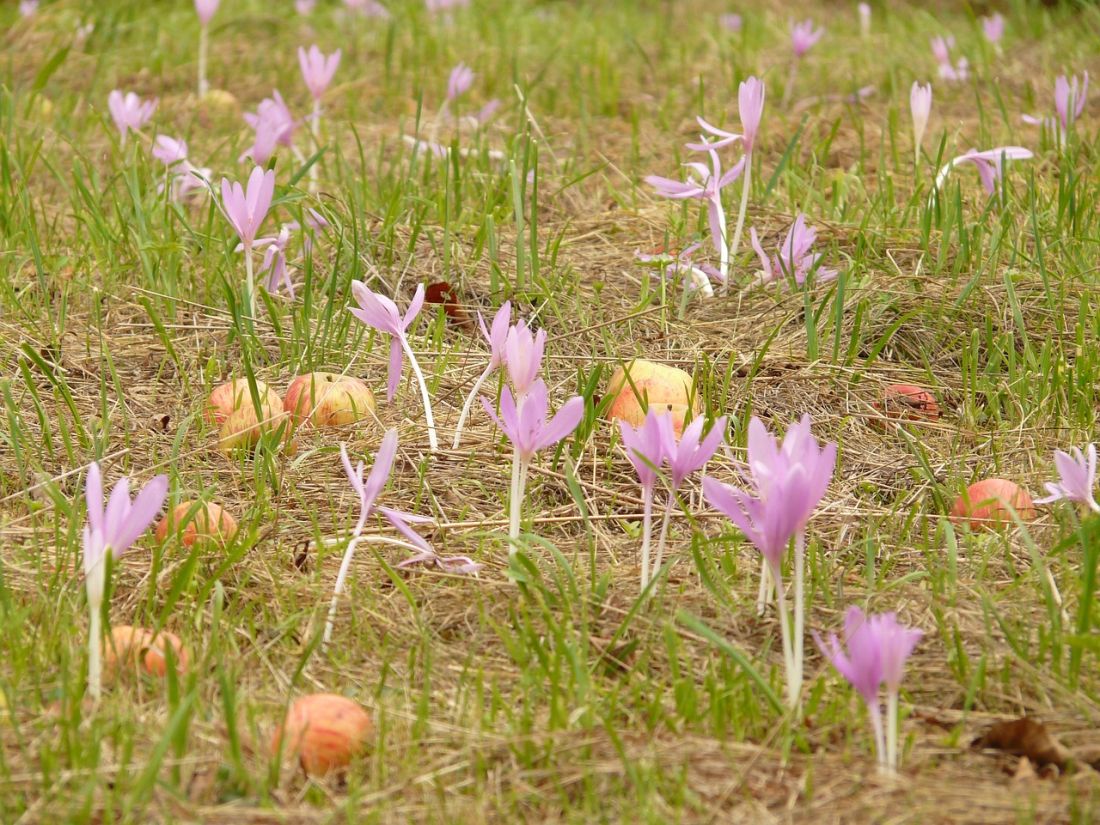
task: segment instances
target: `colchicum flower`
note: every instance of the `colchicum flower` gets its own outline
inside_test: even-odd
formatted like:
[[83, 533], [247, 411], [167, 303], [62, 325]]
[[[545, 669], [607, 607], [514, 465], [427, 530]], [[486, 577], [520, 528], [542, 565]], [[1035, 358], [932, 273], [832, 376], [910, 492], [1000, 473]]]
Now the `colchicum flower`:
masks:
[[910, 104], [914, 134], [914, 149], [915, 165], [919, 167], [921, 145], [930, 115], [932, 100], [932, 85], [928, 83], [922, 87], [916, 80], [911, 87]]
[[[845, 618], [845, 640], [847, 652], [843, 650], [834, 633], [825, 644], [815, 632], [815, 639], [823, 654], [864, 699], [872, 722], [877, 758], [880, 769], [891, 773], [896, 772], [898, 765], [898, 699], [905, 663], [922, 637], [922, 632], [899, 625], [895, 612], [867, 617], [860, 608], [853, 606], [847, 612]], [[884, 735], [879, 691], [884, 683], [887, 691], [888, 719]]]
[[[513, 462], [509, 522], [509, 537], [514, 540], [519, 537], [521, 512], [530, 462], [536, 453], [561, 441], [576, 429], [584, 415], [584, 400], [579, 396], [571, 397], [548, 422], [548, 392], [545, 383], [540, 379], [533, 383], [526, 396], [517, 403], [508, 387], [503, 388], [500, 404], [500, 416], [498, 417], [489, 400], [482, 397], [482, 404], [487, 413], [513, 444]], [[510, 554], [515, 552], [514, 543], [510, 549]]]
[[128, 131], [139, 131], [152, 117], [157, 107], [158, 100], [154, 99], [144, 101], [136, 94], [132, 92], [123, 94], [120, 90], [114, 90], [108, 96], [108, 108], [111, 116], [120, 133], [121, 144], [125, 146]]
[[[644, 505], [641, 571], [641, 592], [645, 591], [650, 578], [650, 552], [652, 532], [652, 507], [658, 470], [667, 456], [666, 452], [667, 438], [660, 417], [670, 418], [667, 412], [659, 415], [650, 407], [643, 422], [637, 429], [620, 419], [619, 426], [623, 446], [628, 458], [636, 471], [642, 488]], [[671, 430], [671, 421], [668, 426]]]
[[644, 181], [654, 187], [659, 195], [676, 200], [694, 199], [704, 201], [707, 207], [708, 219], [713, 243], [720, 256], [720, 276], [724, 283], [728, 278], [730, 250], [728, 243], [724, 208], [722, 202], [721, 190], [737, 179], [745, 167], [746, 160], [744, 156], [733, 168], [723, 174], [717, 152], [712, 148], [708, 148], [712, 167], [696, 162], [683, 164], [693, 171], [686, 183], [659, 176], [647, 176]]
[[1005, 19], [999, 12], [992, 15], [981, 18], [981, 22], [983, 33], [987, 41], [998, 46], [1005, 32]]
[[507, 300], [498, 310], [489, 329], [479, 311], [478, 318], [481, 331], [490, 348], [490, 358], [487, 365], [473, 386], [464, 404], [456, 429], [452, 448], [457, 450], [460, 444], [463, 428], [475, 398], [485, 380], [489, 378], [494, 371], [506, 362], [506, 343], [508, 338], [512, 304]]
[[938, 173], [934, 185], [935, 191], [940, 189], [952, 169], [964, 163], [972, 163], [976, 167], [983, 187], [989, 196], [995, 195], [998, 181], [1002, 178], [1002, 160], [1021, 160], [1033, 158], [1032, 152], [1026, 148], [1015, 146], [1005, 146], [985, 151], [972, 150], [951, 160]]
[[943, 80], [963, 82], [968, 78], [968, 60], [964, 57], [960, 57], [952, 66], [950, 52], [956, 43], [953, 36], [944, 37], [938, 36], [931, 39], [931, 47], [939, 69], [939, 75]]
[[1086, 104], [1089, 79], [1087, 70], [1081, 79], [1074, 75], [1071, 80], [1063, 75], [1056, 78], [1054, 94], [1056, 117], [1039, 117], [1023, 114], [1022, 119], [1029, 124], [1042, 126], [1055, 135], [1059, 146], [1064, 145], [1067, 136], [1074, 122], [1080, 118]]
[[223, 177], [221, 184], [223, 212], [239, 236], [245, 256], [246, 266], [247, 301], [251, 315], [255, 314], [254, 278], [252, 256], [256, 235], [270, 208], [274, 194], [275, 170], [266, 171], [257, 165], [250, 174], [246, 188]]
[[195, 0], [196, 11], [200, 22], [200, 34], [198, 60], [198, 95], [201, 100], [209, 90], [207, 74], [208, 34], [209, 25], [220, 4], [220, 0]]
[[836, 270], [817, 266], [822, 255], [811, 250], [816, 237], [816, 229], [807, 226], [805, 215], [799, 213], [776, 255], [769, 259], [761, 245], [754, 227], [750, 232], [750, 241], [759, 258], [762, 267], [758, 277], [758, 283], [774, 283], [784, 281], [792, 277], [799, 286], [803, 286], [812, 271], [817, 282], [824, 282], [834, 279], [837, 274]]
[[87, 521], [83, 531], [83, 566], [90, 619], [89, 634], [88, 693], [95, 701], [101, 697], [102, 671], [102, 606], [106, 580], [106, 557], [108, 552], [118, 559], [141, 536], [157, 517], [167, 495], [169, 481], [165, 475], [159, 475], [146, 484], [132, 502], [129, 496], [130, 478], [123, 478], [115, 486], [104, 508], [102, 476], [98, 463], [93, 462], [89, 467], [85, 487]]
[[1073, 501], [1085, 505], [1095, 513], [1100, 513], [1100, 506], [1094, 496], [1097, 468], [1097, 447], [1090, 442], [1084, 453], [1079, 447], [1073, 447], [1071, 454], [1061, 450], [1055, 450], [1054, 460], [1059, 476], [1058, 482], [1046, 482], [1044, 486], [1050, 495], [1035, 500], [1039, 505], [1061, 500]]
[[[796, 708], [802, 681], [804, 606], [803, 595], [805, 532], [809, 519], [824, 495], [832, 478], [836, 460], [836, 443], [820, 445], [811, 434], [811, 418], [807, 415], [788, 429], [781, 447], [755, 415], [750, 422], [748, 437], [748, 474], [745, 478], [745, 490], [730, 486], [709, 477], [703, 479], [704, 496], [710, 505], [727, 516], [762, 554], [761, 586], [758, 598], [758, 612], [762, 612], [768, 597], [767, 574], [775, 588], [783, 634], [789, 704]], [[782, 558], [793, 538], [795, 546], [794, 638], [792, 642], [781, 575]]]

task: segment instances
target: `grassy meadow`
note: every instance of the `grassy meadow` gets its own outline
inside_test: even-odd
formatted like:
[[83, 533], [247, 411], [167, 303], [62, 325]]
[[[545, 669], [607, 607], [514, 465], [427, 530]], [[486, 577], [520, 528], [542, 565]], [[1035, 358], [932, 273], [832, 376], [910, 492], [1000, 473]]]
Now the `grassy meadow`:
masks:
[[[1052, 453], [1095, 440], [1100, 397], [1100, 122], [1092, 99], [1067, 132], [1022, 122], [1021, 114], [1053, 116], [1055, 77], [1100, 73], [1100, 6], [1007, 1], [1003, 39], [983, 36], [984, 4], [875, 2], [864, 34], [854, 2], [480, 0], [433, 12], [420, 0], [388, 0], [388, 18], [325, 0], [303, 15], [291, 0], [224, 0], [208, 26], [210, 94], [196, 95], [199, 19], [190, 0], [46, 0], [25, 17], [13, 1], [0, 9], [0, 823], [408, 823], [1088, 823], [1100, 818], [1100, 608], [1095, 597], [1100, 518], [1062, 501], [996, 530], [948, 519], [957, 496], [980, 478], [1007, 478], [1038, 497], [1057, 476]], [[688, 371], [707, 423], [728, 415], [725, 443], [704, 472], [736, 484], [753, 415], [777, 433], [808, 413], [817, 439], [838, 444], [836, 472], [807, 529], [805, 667], [800, 712], [786, 706], [779, 619], [755, 611], [760, 554], [689, 478], [674, 501], [663, 568], [645, 596], [639, 596], [642, 495], [617, 427], [606, 419], [610, 374], [637, 356]], [[98, 460], [107, 484], [168, 474], [168, 502], [218, 501], [241, 525], [227, 545], [158, 541], [150, 530], [108, 567], [104, 623], [172, 631], [190, 649], [189, 667], [161, 678], [128, 674], [87, 695], [89, 614], [81, 555], [88, 467]], [[476, 402], [457, 450], [450, 447], [463, 402], [490, 355], [477, 324], [505, 301], [548, 337], [542, 371], [554, 410], [578, 394], [585, 410], [577, 430], [533, 459], [519, 540], [507, 537], [512, 446]], [[738, 131], [738, 84], [752, 74], [766, 83], [742, 242], [713, 297], [691, 290], [685, 273], [635, 256], [697, 244], [696, 262], [719, 265], [703, 202], [660, 197], [645, 176], [682, 178], [699, 117]], [[246, 180], [253, 132], [243, 117], [277, 89], [299, 121], [314, 109], [295, 51], [313, 45], [343, 54], [320, 111], [266, 162], [277, 183], [262, 237], [317, 213], [327, 226], [291, 236], [286, 258], [295, 293], [259, 287], [250, 312], [238, 238], [221, 210], [221, 179]], [[378, 397], [375, 416], [335, 428], [298, 427], [290, 451], [271, 433], [254, 450], [225, 453], [203, 410], [214, 387], [239, 377], [283, 392], [296, 375], [322, 370], [360, 377]], [[902, 682], [899, 775], [879, 774], [865, 705], [808, 635], [839, 633], [851, 604], [923, 630]], [[400, 434], [392, 473], [378, 503], [432, 519], [413, 527], [438, 552], [481, 564], [475, 575], [401, 563], [408, 550], [376, 541], [358, 546], [327, 648], [320, 634], [359, 503], [340, 465], [340, 443], [369, 469], [387, 428]], [[318, 777], [271, 755], [267, 742], [296, 696], [341, 693], [366, 708], [374, 728], [348, 769]], [[441, 449], [429, 450], [419, 388], [407, 360], [393, 401], [385, 400], [391, 339], [352, 318], [354, 280], [406, 307], [419, 284], [445, 284], [446, 301], [429, 301], [407, 332], [432, 400]], [[818, 231], [814, 250], [837, 278], [759, 284], [750, 228], [773, 255], [799, 213]], [[997, 722], [1027, 716], [1041, 722], [1071, 756], [1054, 764], [971, 744]], [[182, 138], [212, 184], [178, 200], [152, 148], [157, 134]], [[967, 150], [1025, 146], [1034, 157], [1007, 161], [989, 197], [970, 163], [956, 166], [935, 189], [936, 172]], [[926, 387], [943, 413], [935, 420], [887, 419], [882, 398], [891, 383]], [[122, 139], [106, 104], [112, 89], [159, 100], [151, 120]], [[933, 83], [931, 117], [916, 161], [909, 98], [913, 81]], [[941, 78], [929, 40], [951, 33], [967, 79]], [[826, 30], [796, 62], [788, 24], [810, 18]], [[451, 68], [462, 61], [476, 73], [471, 86], [443, 108]], [[741, 201], [740, 179], [721, 192], [731, 226]], [[495, 405], [507, 381], [496, 371], [481, 391]], [[371, 517], [368, 535], [393, 535], [388, 523]], [[743, 153], [735, 145], [719, 152], [727, 169]]]

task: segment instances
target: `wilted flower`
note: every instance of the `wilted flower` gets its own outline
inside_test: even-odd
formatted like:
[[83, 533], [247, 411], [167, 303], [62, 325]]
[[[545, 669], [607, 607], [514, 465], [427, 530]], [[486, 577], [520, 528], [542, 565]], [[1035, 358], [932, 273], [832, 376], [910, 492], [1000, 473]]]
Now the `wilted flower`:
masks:
[[810, 273], [814, 271], [817, 282], [833, 280], [837, 274], [836, 270], [816, 266], [822, 255], [811, 250], [816, 237], [816, 229], [807, 226], [805, 214], [799, 213], [776, 254], [769, 259], [761, 245], [754, 228], [750, 230], [751, 243], [758, 256], [762, 268], [758, 278], [759, 283], [780, 282], [792, 277], [798, 285], [804, 285]]
[[984, 151], [972, 150], [951, 160], [938, 172], [935, 182], [935, 190], [940, 189], [951, 169], [964, 163], [971, 163], [975, 165], [986, 193], [991, 196], [996, 192], [997, 184], [1002, 175], [1002, 163], [1003, 159], [1014, 160], [1030, 159], [1034, 156], [1029, 149], [1015, 146], [1006, 146]]

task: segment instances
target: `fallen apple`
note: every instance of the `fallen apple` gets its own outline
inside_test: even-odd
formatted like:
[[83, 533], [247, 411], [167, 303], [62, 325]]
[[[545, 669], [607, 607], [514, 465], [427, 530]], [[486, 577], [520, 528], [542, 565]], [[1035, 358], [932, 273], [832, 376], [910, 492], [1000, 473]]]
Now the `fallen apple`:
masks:
[[219, 431], [219, 448], [227, 454], [239, 448], [256, 446], [263, 434], [274, 431], [281, 427], [285, 427], [284, 438], [288, 438], [290, 428], [286, 426], [286, 416], [282, 401], [276, 393], [270, 392], [263, 397], [258, 417], [256, 407], [251, 403], [245, 403], [232, 412], [222, 421]]
[[1013, 521], [1010, 510], [1014, 510], [1022, 521], [1031, 521], [1037, 516], [1030, 494], [1014, 482], [1003, 479], [992, 478], [971, 484], [963, 494], [957, 498], [952, 508], [950, 516], [952, 521], [957, 524], [968, 523], [977, 526], [987, 526], [998, 527], [1011, 525]]
[[[220, 385], [211, 392], [205, 412], [207, 422], [217, 426], [223, 425], [227, 418], [244, 406], [255, 407], [250, 391], [248, 380], [244, 378], [238, 378]], [[282, 408], [282, 402], [277, 393], [260, 380], [255, 381], [261, 407], [271, 407]]]
[[906, 384], [892, 384], [885, 388], [883, 400], [874, 403], [874, 407], [884, 414], [888, 419], [906, 421], [934, 421], [940, 419], [940, 409], [934, 394], [918, 386]]
[[198, 541], [205, 542], [209, 541], [223, 546], [229, 543], [236, 535], [238, 528], [237, 521], [223, 508], [214, 502], [202, 503], [187, 501], [179, 504], [159, 522], [155, 532], [156, 539], [162, 543], [168, 538], [170, 528], [180, 538], [180, 542], [186, 547], [191, 547]]
[[372, 727], [371, 718], [359, 704], [343, 696], [332, 694], [311, 694], [297, 699], [290, 705], [284, 723], [277, 728], [271, 740], [271, 753], [278, 756], [281, 748], [283, 756], [296, 757], [308, 775], [323, 775], [348, 765], [354, 757], [365, 749]]
[[172, 648], [177, 670], [181, 674], [186, 673], [190, 662], [190, 657], [186, 648], [175, 634], [165, 631], [155, 634], [151, 630], [125, 625], [113, 627], [104, 646], [104, 673], [112, 677], [124, 672], [134, 670], [139, 667], [146, 675], [162, 677], [167, 673], [167, 647]]
[[613, 375], [608, 386], [608, 393], [614, 399], [607, 410], [607, 418], [620, 419], [636, 427], [644, 422], [647, 406], [658, 412], [669, 412], [672, 416], [673, 426], [678, 436], [682, 433], [690, 409], [693, 418], [702, 413], [701, 400], [692, 392], [693, 380], [688, 373], [678, 368], [641, 359], [636, 359], [624, 367], [620, 367]]
[[307, 421], [318, 427], [347, 425], [370, 418], [376, 407], [373, 394], [364, 382], [355, 377], [329, 372], [314, 372], [296, 377], [288, 387], [284, 408], [299, 423]]

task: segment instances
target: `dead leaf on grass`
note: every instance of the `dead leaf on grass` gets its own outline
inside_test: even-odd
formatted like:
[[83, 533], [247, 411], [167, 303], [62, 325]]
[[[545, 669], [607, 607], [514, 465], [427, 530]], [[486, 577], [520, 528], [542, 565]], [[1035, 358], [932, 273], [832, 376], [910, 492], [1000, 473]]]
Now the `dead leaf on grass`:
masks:
[[1054, 765], [1063, 769], [1071, 758], [1068, 750], [1050, 734], [1043, 724], [1026, 716], [1014, 720], [998, 722], [983, 735], [972, 742], [971, 747], [976, 749], [989, 748], [1003, 751], [1014, 755], [1025, 756], [1037, 766]]

